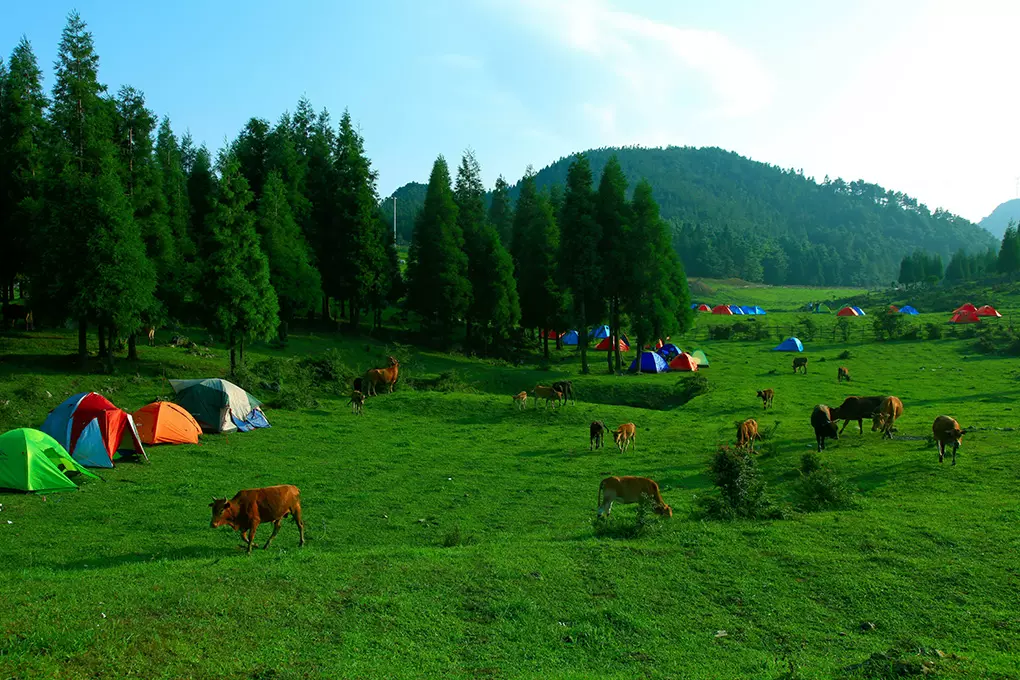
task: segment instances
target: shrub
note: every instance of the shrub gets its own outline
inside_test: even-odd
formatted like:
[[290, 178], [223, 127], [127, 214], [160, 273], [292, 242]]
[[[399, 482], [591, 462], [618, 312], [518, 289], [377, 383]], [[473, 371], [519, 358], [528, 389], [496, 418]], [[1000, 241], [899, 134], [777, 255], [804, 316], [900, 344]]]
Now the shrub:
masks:
[[820, 456], [813, 452], [804, 454], [801, 459], [800, 476], [794, 486], [797, 510], [808, 512], [853, 507], [856, 503], [856, 490], [823, 462]]
[[807, 316], [801, 318], [798, 324], [800, 328], [799, 335], [801, 340], [810, 341], [816, 337], [818, 329], [817, 323], [815, 321], [811, 316]]
[[845, 317], [838, 318], [834, 327], [834, 338], [837, 334], [843, 342], [849, 341], [851, 332], [851, 326], [849, 320]]
[[801, 458], [801, 464], [800, 471], [802, 475], [808, 475], [822, 468], [822, 459], [816, 452], [807, 452]]
[[751, 455], [741, 450], [725, 446], [714, 453], [709, 469], [709, 473], [721, 495], [698, 498], [698, 503], [706, 517], [729, 520], [741, 518], [746, 519], [766, 519], [781, 518], [784, 513], [769, 496], [766, 483], [762, 480], [755, 460]]
[[708, 331], [710, 339], [717, 340], [730, 340], [733, 334], [733, 328], [728, 325], [714, 325], [709, 327]]
[[894, 339], [900, 337], [907, 330], [908, 323], [902, 314], [895, 313], [886, 313], [874, 317], [873, 323], [873, 327], [876, 339]]
[[456, 392], [475, 392], [474, 388], [464, 381], [463, 381], [456, 369], [443, 372], [434, 378], [419, 378], [415, 380], [408, 380], [407, 384], [411, 389], [427, 391], [434, 391], [447, 393]]
[[943, 335], [944, 329], [942, 324], [931, 322], [925, 323], [925, 331], [927, 339], [932, 340], [942, 339]]
[[708, 378], [703, 374], [699, 372], [694, 372], [687, 376], [680, 378], [677, 382], [678, 391], [677, 396], [682, 404], [685, 404], [697, 397], [708, 393], [711, 388]]
[[839, 354], [838, 357], [839, 360], [849, 360], [853, 358], [853, 353], [849, 350], [845, 350]]

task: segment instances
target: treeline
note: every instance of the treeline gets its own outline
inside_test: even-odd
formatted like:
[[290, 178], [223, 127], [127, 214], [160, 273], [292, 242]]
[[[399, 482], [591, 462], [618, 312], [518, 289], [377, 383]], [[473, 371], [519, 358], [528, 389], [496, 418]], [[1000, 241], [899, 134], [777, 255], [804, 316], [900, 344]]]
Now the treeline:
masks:
[[898, 282], [907, 286], [921, 283], [934, 284], [943, 279], [953, 283], [973, 281], [998, 275], [1014, 277], [1020, 272], [1020, 238], [1016, 222], [1010, 222], [1004, 233], [999, 249], [990, 248], [983, 252], [971, 254], [961, 248], [956, 251], [943, 271], [941, 255], [917, 251], [903, 258], [901, 262]]
[[[304, 97], [275, 123], [252, 117], [235, 140], [215, 154], [148, 110], [142, 92], [126, 85], [112, 95], [98, 78], [99, 59], [90, 33], [77, 13], [71, 13], [61, 38], [52, 93], [43, 93], [41, 72], [28, 40], [22, 39], [0, 70], [0, 299], [13, 301], [16, 286], [39, 321], [78, 323], [80, 357], [86, 361], [88, 329], [98, 329], [100, 356], [112, 363], [114, 337], [127, 337], [129, 357], [136, 356], [135, 336], [145, 328], [170, 323], [198, 323], [228, 341], [232, 370], [248, 339], [286, 338], [289, 323], [299, 317], [345, 318], [358, 329], [366, 313], [377, 327], [387, 306], [399, 305], [417, 313], [432, 337], [447, 339], [462, 325], [469, 342], [484, 349], [519, 338], [520, 329], [546, 329], [612, 319], [615, 330], [625, 321], [643, 338], [682, 329], [689, 319], [685, 279], [648, 186], [640, 184], [629, 202], [627, 181], [617, 165], [595, 190], [586, 158], [574, 158], [575, 176], [566, 191], [541, 192], [529, 173], [515, 206], [502, 177], [488, 202], [474, 155], [465, 154], [453, 187], [444, 159], [436, 161], [421, 210], [414, 221], [406, 283], [402, 276], [392, 229], [393, 206], [379, 201], [375, 174], [349, 112], [335, 126], [328, 111], [316, 112]], [[397, 210], [415, 210], [398, 200]]]

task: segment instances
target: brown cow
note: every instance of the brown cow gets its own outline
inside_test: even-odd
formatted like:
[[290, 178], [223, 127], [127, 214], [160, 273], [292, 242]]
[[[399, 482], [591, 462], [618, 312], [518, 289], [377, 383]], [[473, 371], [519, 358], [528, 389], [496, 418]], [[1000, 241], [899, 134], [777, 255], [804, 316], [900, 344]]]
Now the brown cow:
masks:
[[604, 435], [608, 428], [603, 421], [593, 421], [590, 425], [590, 450], [601, 448], [604, 444]]
[[633, 444], [636, 450], [636, 426], [632, 423], [627, 423], [619, 426], [613, 433], [613, 439], [621, 452], [625, 452]]
[[802, 369], [804, 374], [808, 373], [807, 372], [807, 367], [808, 357], [794, 357], [793, 360], [793, 372], [797, 374], [798, 369]]
[[657, 514], [672, 517], [672, 508], [663, 501], [657, 482], [643, 477], [623, 476], [625, 477], [607, 477], [600, 482], [597, 498], [598, 510], [598, 516], [610, 515], [613, 502], [618, 501], [622, 504], [631, 504], [640, 502], [642, 496], [648, 496], [653, 505], [653, 511]]
[[763, 410], [767, 409], [767, 408], [772, 406], [774, 397], [774, 391], [771, 387], [766, 389], [757, 391], [757, 397], [761, 399], [763, 403]]
[[526, 405], [528, 397], [528, 393], [526, 391], [522, 391], [512, 396], [513, 405], [517, 407], [521, 410], [526, 410]]
[[366, 372], [364, 376], [364, 382], [367, 383], [367, 396], [377, 396], [376, 386], [380, 383], [387, 385], [389, 393], [392, 393], [393, 389], [398, 377], [399, 362], [394, 357], [388, 356], [389, 367], [381, 369], [371, 369]]
[[892, 439], [892, 432], [895, 421], [903, 414], [903, 405], [900, 399], [894, 396], [888, 396], [883, 401], [877, 411], [872, 414], [873, 426], [871, 431], [882, 431], [882, 438], [887, 438]]
[[563, 393], [549, 386], [536, 385], [535, 389], [533, 393], [537, 399], [545, 399], [545, 407], [548, 408], [549, 402], [555, 399], [554, 408], [563, 400]]
[[351, 395], [351, 399], [347, 404], [352, 406], [352, 412], [358, 415], [362, 415], [364, 410], [365, 398], [364, 394], [360, 391], [354, 390]]
[[576, 405], [576, 401], [574, 397], [574, 391], [572, 381], [568, 380], [563, 380], [552, 383], [552, 388], [562, 393], [565, 404], [568, 399], [574, 404]]
[[279, 531], [282, 520], [289, 514], [293, 515], [300, 533], [299, 546], [305, 545], [304, 528], [301, 514], [300, 491], [295, 485], [279, 485], [270, 487], [241, 490], [232, 499], [214, 498], [209, 506], [212, 510], [211, 528], [227, 525], [241, 532], [243, 540], [247, 541], [247, 554], [251, 553], [257, 528], [263, 522], [272, 522], [275, 526], [263, 549], [267, 549]]
[[761, 437], [758, 431], [758, 423], [753, 419], [748, 419], [738, 425], [737, 434], [737, 447], [742, 448], [746, 446], [753, 450], [753, 442], [756, 438], [760, 441]]
[[850, 382], [851, 380], [849, 372], [846, 367], [839, 366], [837, 375], [839, 384], [844, 381]]
[[961, 439], [964, 433], [961, 429], [957, 421], [951, 417], [942, 415], [937, 417], [933, 423], [933, 435], [938, 447], [939, 457], [940, 464], [944, 461], [945, 449], [948, 444], [952, 444], [952, 465], [956, 465], [956, 453], [961, 443]]
[[846, 398], [840, 406], [831, 410], [831, 420], [844, 420], [844, 423], [838, 434], [842, 434], [849, 422], [856, 420], [859, 425], [859, 431], [863, 435], [863, 419], [870, 419], [872, 415], [880, 406], [885, 397], [881, 396], [871, 396], [865, 397], [851, 396]]
[[820, 404], [815, 406], [811, 414], [810, 421], [816, 436], [817, 452], [824, 451], [826, 438], [838, 439], [837, 422], [833, 422], [832, 409], [826, 405]]

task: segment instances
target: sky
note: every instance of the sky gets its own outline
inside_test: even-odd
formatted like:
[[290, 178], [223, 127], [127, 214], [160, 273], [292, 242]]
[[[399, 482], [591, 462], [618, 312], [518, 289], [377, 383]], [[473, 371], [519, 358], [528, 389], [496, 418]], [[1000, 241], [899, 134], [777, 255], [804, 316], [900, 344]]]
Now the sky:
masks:
[[1020, 89], [1017, 85], [1017, 37], [1020, 33], [1020, 3], [1013, 0], [853, 0], [719, 0], [709, 3], [691, 0], [375, 0], [361, 3], [325, 0], [180, 0], [156, 3], [102, 0], [5, 2], [0, 23], [0, 52], [5, 58], [23, 34], [30, 40], [51, 88], [53, 60], [68, 11], [76, 9], [92, 30], [100, 60], [100, 78], [112, 91], [129, 84], [145, 92], [148, 107], [214, 150], [222, 146], [254, 115], [274, 122], [306, 95], [316, 109], [328, 108], [335, 122], [346, 107], [359, 125], [383, 195], [410, 181], [426, 182], [434, 159], [442, 153], [454, 167], [466, 148], [475, 151], [489, 187], [500, 174], [513, 184], [531, 164], [537, 169], [584, 149], [609, 146], [717, 146], [821, 180], [826, 175], [876, 183], [977, 221], [1017, 194], [1020, 183]]

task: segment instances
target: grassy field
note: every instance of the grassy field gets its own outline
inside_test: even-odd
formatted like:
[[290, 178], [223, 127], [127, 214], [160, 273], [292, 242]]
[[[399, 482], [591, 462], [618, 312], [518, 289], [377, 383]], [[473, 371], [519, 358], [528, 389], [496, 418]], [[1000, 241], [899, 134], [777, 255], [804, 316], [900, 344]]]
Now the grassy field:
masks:
[[794, 311], [799, 310], [809, 303], [837, 301], [866, 295], [867, 290], [852, 288], [792, 287], [772, 286], [747, 282], [739, 280], [691, 279], [689, 283], [693, 300], [714, 306], [719, 304], [734, 305], [761, 306], [768, 311]]
[[[767, 352], [770, 342], [697, 342], [709, 354], [708, 392], [683, 403], [686, 377], [675, 374], [609, 377], [600, 361], [591, 376], [579, 376], [574, 352], [559, 352], [545, 371], [537, 361], [520, 366], [299, 333], [286, 350], [250, 349], [248, 364], [328, 356], [361, 371], [396, 351], [404, 361], [397, 392], [371, 399], [362, 418], [320, 384], [306, 408], [268, 409], [271, 430], [204, 437], [198, 446], [150, 447], [151, 464], [124, 462], [73, 494], [0, 494], [0, 678], [334, 678], [338, 677], [887, 678], [931, 671], [946, 678], [1014, 678], [1020, 675], [1020, 518], [1015, 431], [1013, 408], [1020, 391], [1017, 361], [972, 355], [967, 340], [808, 345], [809, 374], [793, 375], [789, 355]], [[893, 442], [851, 428], [822, 455], [860, 493], [858, 506], [842, 511], [789, 512], [785, 520], [721, 522], [700, 517], [696, 499], [716, 493], [706, 468], [717, 446], [734, 441], [735, 422], [751, 416], [775, 430], [758, 462], [774, 499], [792, 506], [800, 459], [815, 443], [807, 418], [814, 403], [837, 404], [848, 394], [900, 395], [906, 409]], [[163, 378], [223, 375], [227, 357], [221, 347], [208, 358], [170, 347], [142, 348], [138, 366], [121, 361], [116, 376], [75, 373], [71, 332], [41, 332], [0, 338], [0, 427], [39, 426], [47, 411], [72, 392], [95, 389], [130, 411], [170, 392]], [[288, 521], [270, 549], [245, 557], [236, 533], [208, 528], [211, 497], [282, 482], [301, 487], [309, 544], [298, 550], [296, 528]], [[658, 481], [675, 515], [636, 534], [636, 506], [617, 506], [607, 526], [593, 522], [598, 481], [608, 474], [650, 476]], [[579, 402], [561, 409], [514, 411], [509, 394], [567, 375], [575, 379]], [[970, 428], [955, 467], [940, 464], [926, 438], [934, 417], [945, 412]], [[587, 451], [589, 421], [638, 424], [637, 449]], [[774, 387], [776, 408], [763, 416], [755, 389]], [[849, 366], [855, 382], [837, 385], [836, 365]]]

